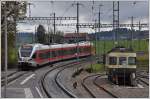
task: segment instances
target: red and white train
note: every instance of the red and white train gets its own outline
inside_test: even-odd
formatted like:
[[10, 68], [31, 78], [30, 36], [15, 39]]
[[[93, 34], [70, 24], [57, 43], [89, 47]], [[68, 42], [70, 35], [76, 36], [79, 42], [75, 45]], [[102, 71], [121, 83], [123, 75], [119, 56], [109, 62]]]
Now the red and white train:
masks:
[[[35, 67], [46, 64], [50, 62], [52, 62], [68, 59], [77, 57], [77, 43], [73, 43], [75, 44], [57, 44], [51, 45], [35, 44], [26, 44], [22, 45], [19, 49], [18, 62], [19, 65], [27, 65], [33, 67]], [[80, 42], [79, 45], [79, 52], [78, 56], [80, 57], [84, 56], [88, 56], [91, 55], [91, 50], [93, 55], [94, 53], [93, 44], [89, 42]]]

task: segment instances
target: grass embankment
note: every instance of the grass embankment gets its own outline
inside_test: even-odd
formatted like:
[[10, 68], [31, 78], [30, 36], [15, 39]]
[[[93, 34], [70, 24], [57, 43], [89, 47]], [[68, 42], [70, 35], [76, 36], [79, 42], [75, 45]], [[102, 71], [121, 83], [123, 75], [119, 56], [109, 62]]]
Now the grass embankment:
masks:
[[8, 64], [10, 68], [15, 66], [17, 63], [18, 56], [17, 58], [17, 51], [18, 53], [17, 49], [13, 48], [9, 49], [8, 50]]
[[[95, 47], [96, 44], [96, 49], [97, 54], [103, 54], [105, 52], [106, 53], [111, 50], [114, 46], [114, 44], [112, 40], [109, 40], [105, 41], [107, 40], [104, 41], [100, 40], [102, 41], [97, 41], [95, 44], [95, 41], [93, 41]], [[137, 52], [138, 51], [148, 52], [148, 48], [149, 42], [145, 40], [139, 40], [141, 41], [137, 40], [133, 40], [133, 50]], [[121, 40], [120, 42], [119, 40], [119, 45], [122, 46], [127, 47], [125, 48], [129, 48], [129, 47], [131, 43], [129, 40]]]
[[104, 65], [102, 64], [91, 64], [93, 65], [89, 64], [86, 69], [86, 71], [91, 73], [92, 72], [98, 73], [99, 72], [103, 72], [104, 70]]
[[137, 67], [139, 68], [148, 69], [149, 71], [149, 53], [145, 53], [142, 55], [137, 55]]

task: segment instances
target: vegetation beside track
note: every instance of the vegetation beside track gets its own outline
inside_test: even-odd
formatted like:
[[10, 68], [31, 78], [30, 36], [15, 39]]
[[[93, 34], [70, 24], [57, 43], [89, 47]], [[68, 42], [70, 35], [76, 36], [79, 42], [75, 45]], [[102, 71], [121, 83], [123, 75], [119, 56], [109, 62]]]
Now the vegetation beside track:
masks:
[[149, 70], [149, 53], [147, 53], [149, 52], [145, 53], [142, 55], [137, 55], [137, 66], [138, 68], [147, 69]]
[[[99, 40], [101, 41], [96, 41], [98, 42], [93, 41], [95, 47], [96, 44], [96, 50], [97, 54], [103, 54], [104, 52], [105, 49], [105, 52], [107, 52], [113, 48], [114, 46], [113, 41], [111, 40], [106, 40], [108, 41], [104, 40], [106, 41], [103, 40]], [[148, 52], [149, 42], [146, 40], [133, 40], [133, 50], [137, 52], [138, 51]], [[129, 47], [131, 43], [131, 41], [127, 40], [120, 40], [119, 43], [120, 46], [123, 46], [129, 48]]]
[[99, 72], [103, 72], [104, 70], [104, 64], [99, 64], [95, 63], [97, 64], [89, 64], [86, 69], [86, 71], [91, 73], [92, 72], [98, 73]]

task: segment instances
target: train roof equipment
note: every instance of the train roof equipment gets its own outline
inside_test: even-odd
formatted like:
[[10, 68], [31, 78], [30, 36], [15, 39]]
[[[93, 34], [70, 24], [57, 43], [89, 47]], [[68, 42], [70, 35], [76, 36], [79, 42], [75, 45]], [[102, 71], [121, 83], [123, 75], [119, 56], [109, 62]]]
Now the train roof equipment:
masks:
[[[67, 44], [69, 43], [60, 44], [46, 45], [38, 43], [33, 43], [35, 44], [25, 44], [21, 46], [28, 46], [37, 47], [39, 51], [41, 48], [42, 50], [45, 49], [50, 49], [61, 48], [72, 47], [76, 47], [77, 45], [77, 43]], [[90, 46], [91, 43], [88, 41], [84, 42], [79, 42], [79, 46], [86, 46], [84, 45], [88, 46], [86, 45]]]
[[127, 52], [131, 53], [135, 53], [134, 52], [132, 48], [126, 48], [122, 46], [116, 46], [118, 47], [112, 48], [109, 52], [108, 50], [108, 54], [114, 52], [123, 52], [127, 53]]

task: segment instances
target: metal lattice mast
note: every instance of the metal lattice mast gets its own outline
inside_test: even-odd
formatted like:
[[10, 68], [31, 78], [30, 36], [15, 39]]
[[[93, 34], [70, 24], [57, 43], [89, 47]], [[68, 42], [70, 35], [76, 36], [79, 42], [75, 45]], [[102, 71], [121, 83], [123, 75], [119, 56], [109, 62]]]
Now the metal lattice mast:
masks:
[[114, 38], [114, 46], [117, 46], [119, 42], [118, 41], [119, 38], [118, 37], [119, 21], [119, 1], [113, 1], [113, 24], [114, 36], [113, 34]]
[[132, 16], [128, 18], [131, 18], [131, 28], [130, 39], [131, 43], [130, 44], [130, 48], [132, 48], [133, 44], [133, 34], [134, 30], [133, 32], [134, 28], [133, 21], [135, 17]]
[[[99, 5], [99, 13], [98, 14], [99, 17], [98, 17], [98, 33], [100, 33], [100, 29], [101, 29], [101, 14], [103, 14], [101, 13], [101, 8], [103, 6], [102, 4]], [[98, 46], [98, 52], [99, 52], [98, 55], [99, 58], [100, 58], [100, 52], [99, 51], [100, 49], [99, 49], [99, 46]], [[99, 41], [99, 38], [98, 38], [98, 41]], [[98, 35], [98, 37], [100, 36]], [[98, 45], [99, 45], [99, 44]]]
[[77, 32], [77, 60], [79, 63], [79, 3], [77, 1], [77, 26], [76, 24]]
[[55, 19], [55, 12], [54, 14], [54, 25], [53, 23], [54, 27], [54, 33], [52, 39], [52, 43], [54, 43], [54, 41], [55, 37], [54, 39], [56, 32], [55, 34], [56, 30]]
[[138, 39], [139, 43], [138, 41], [139, 47], [138, 45], [139, 48], [138, 48], [140, 52], [141, 47], [140, 49], [140, 38], [141, 29], [141, 25], [140, 24], [141, 24], [139, 20], [139, 31], [138, 36], [139, 36]]
[[76, 5], [77, 7], [77, 21], [76, 25], [77, 31], [77, 41], [76, 39], [77, 43], [77, 62], [79, 62], [79, 6], [82, 5], [81, 3], [77, 2], [76, 4], [72, 4], [72, 5]]
[[[119, 1], [113, 1], [113, 26], [114, 36], [113, 34], [114, 38], [114, 47], [118, 46], [118, 36], [119, 22]], [[116, 83], [118, 86], [118, 77], [119, 76], [115, 75], [116, 79]]]

